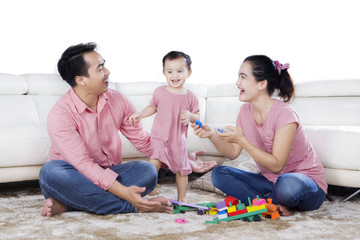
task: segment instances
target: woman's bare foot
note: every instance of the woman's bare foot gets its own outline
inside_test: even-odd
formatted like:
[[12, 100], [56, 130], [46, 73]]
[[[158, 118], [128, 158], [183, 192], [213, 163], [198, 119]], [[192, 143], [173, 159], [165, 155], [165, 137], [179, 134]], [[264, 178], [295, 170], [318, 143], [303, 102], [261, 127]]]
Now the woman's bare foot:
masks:
[[287, 207], [281, 205], [277, 205], [277, 209], [280, 215], [283, 216], [290, 216], [291, 214], [291, 213]]
[[65, 205], [62, 203], [52, 198], [49, 198], [45, 200], [44, 205], [42, 210], [41, 215], [45, 217], [51, 217], [58, 214], [62, 213], [66, 211]]

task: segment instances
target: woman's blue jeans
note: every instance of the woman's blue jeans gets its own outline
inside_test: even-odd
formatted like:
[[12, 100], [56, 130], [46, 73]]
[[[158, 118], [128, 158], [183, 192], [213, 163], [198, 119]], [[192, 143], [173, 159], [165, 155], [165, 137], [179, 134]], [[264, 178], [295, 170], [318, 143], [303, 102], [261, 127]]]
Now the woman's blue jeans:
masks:
[[248, 203], [248, 196], [251, 199], [258, 197], [263, 198], [272, 198], [274, 204], [279, 204], [284, 206], [302, 211], [306, 211], [318, 209], [325, 200], [326, 195], [311, 178], [301, 173], [288, 173], [280, 175], [274, 184], [268, 180], [263, 175], [245, 171], [231, 167], [223, 166], [219, 166], [213, 169], [211, 178], [213, 185], [228, 195], [236, 198], [240, 200], [244, 203]]
[[[66, 211], [85, 211], [100, 214], [112, 214], [137, 212], [137, 209], [132, 206], [129, 202], [119, 198], [107, 191], [100, 188], [80, 173], [70, 164], [62, 160], [51, 160], [44, 164], [39, 173], [39, 181], [41, 189], [45, 198], [53, 198], [63, 203], [66, 207]], [[156, 187], [158, 174], [155, 167], [150, 163], [146, 161], [131, 161], [129, 162], [109, 167], [118, 174], [117, 181], [126, 186], [133, 186], [146, 187], [146, 191], [141, 195], [144, 196], [150, 192]]]

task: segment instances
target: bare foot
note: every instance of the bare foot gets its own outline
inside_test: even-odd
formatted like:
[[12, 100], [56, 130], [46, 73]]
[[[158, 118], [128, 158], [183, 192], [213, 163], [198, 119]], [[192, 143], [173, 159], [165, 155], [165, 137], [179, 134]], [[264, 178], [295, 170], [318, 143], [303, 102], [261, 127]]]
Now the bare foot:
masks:
[[45, 217], [51, 217], [58, 214], [62, 213], [66, 211], [65, 205], [62, 203], [52, 198], [49, 198], [45, 200], [44, 205], [42, 210], [41, 215]]
[[283, 216], [290, 216], [291, 214], [291, 213], [287, 207], [281, 205], [277, 205], [277, 209], [280, 215]]
[[155, 196], [160, 194], [160, 190], [159, 192], [158, 187], [160, 187], [160, 186], [158, 183], [157, 185], [153, 191], [148, 194], [150, 196]]
[[[147, 211], [148, 212], [155, 212], [170, 213], [170, 214], [173, 212], [172, 203], [170, 199], [160, 196], [156, 196], [158, 197], [155, 197], [148, 200], [151, 201], [156, 202], [161, 204], [155, 206], [152, 210]], [[138, 209], [138, 213], [144, 213], [145, 211], [139, 210]]]

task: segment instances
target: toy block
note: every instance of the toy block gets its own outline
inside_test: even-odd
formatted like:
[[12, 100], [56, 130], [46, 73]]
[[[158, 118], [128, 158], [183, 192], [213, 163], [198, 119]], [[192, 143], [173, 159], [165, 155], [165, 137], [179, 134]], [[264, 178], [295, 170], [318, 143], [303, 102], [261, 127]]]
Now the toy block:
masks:
[[220, 219], [224, 219], [228, 217], [229, 216], [225, 213], [226, 214], [218, 214], [218, 218]]
[[230, 196], [227, 196], [224, 201], [225, 201], [226, 204], [229, 208], [231, 202], [231, 206], [237, 205], [239, 202], [239, 200], [234, 197]]
[[254, 206], [258, 206], [262, 205], [266, 203], [265, 199], [260, 199], [258, 196], [257, 199], [253, 199], [252, 204]]
[[182, 218], [175, 219], [175, 222], [178, 223], [186, 223], [187, 221], [187, 220], [183, 218]]
[[262, 209], [266, 209], [266, 208], [264, 204], [260, 206], [250, 206], [246, 207], [247, 211], [250, 212], [257, 211]]
[[246, 208], [245, 205], [246, 204], [241, 203], [241, 200], [237, 206], [236, 205], [237, 209], [237, 210], [241, 210]]
[[215, 203], [217, 209], [220, 211], [227, 208], [225, 201], [220, 201]]
[[237, 211], [237, 210], [236, 206], [231, 206], [227, 208], [227, 212], [229, 213]]
[[206, 211], [206, 214], [213, 215], [217, 215], [218, 214], [218, 210], [214, 207], [213, 206], [210, 210]]
[[238, 211], [228, 213], [229, 217], [230, 217], [242, 214], [247, 212], [246, 209], [241, 209], [243, 210], [236, 210]]

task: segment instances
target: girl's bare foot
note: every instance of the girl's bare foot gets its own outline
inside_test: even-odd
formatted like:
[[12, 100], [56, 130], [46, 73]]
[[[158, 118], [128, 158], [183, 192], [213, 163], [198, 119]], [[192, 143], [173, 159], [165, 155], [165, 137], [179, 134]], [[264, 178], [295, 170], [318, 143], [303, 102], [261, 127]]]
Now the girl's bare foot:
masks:
[[280, 215], [283, 216], [290, 216], [291, 214], [291, 213], [287, 207], [281, 205], [277, 205], [277, 209]]
[[45, 217], [51, 217], [58, 214], [62, 213], [66, 211], [65, 205], [62, 203], [52, 198], [49, 198], [45, 200], [44, 205], [42, 210], [41, 215]]

